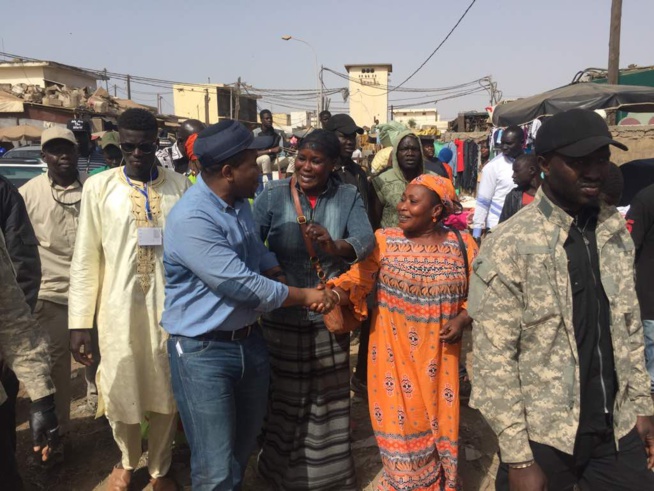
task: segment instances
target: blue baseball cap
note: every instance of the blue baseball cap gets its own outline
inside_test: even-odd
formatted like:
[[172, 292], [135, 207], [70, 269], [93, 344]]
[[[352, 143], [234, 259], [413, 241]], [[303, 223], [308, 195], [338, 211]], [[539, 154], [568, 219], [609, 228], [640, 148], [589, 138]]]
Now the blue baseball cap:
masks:
[[247, 149], [254, 149], [258, 150], [262, 149], [271, 148], [273, 141], [273, 137], [259, 137], [255, 138], [252, 133], [244, 125], [237, 121], [233, 120], [224, 120], [216, 124], [211, 125], [199, 133], [193, 147], [193, 152], [198, 159], [202, 167], [206, 168], [218, 165], [240, 152]]

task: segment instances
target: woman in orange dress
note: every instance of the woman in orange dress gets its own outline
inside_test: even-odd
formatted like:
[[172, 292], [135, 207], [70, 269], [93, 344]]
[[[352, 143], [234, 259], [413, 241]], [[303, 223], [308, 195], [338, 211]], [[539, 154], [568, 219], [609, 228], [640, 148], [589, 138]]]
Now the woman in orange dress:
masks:
[[414, 491], [460, 489], [460, 481], [457, 474], [459, 426], [458, 367], [462, 330], [472, 322], [466, 310], [468, 280], [478, 247], [469, 234], [447, 228], [442, 224], [447, 215], [461, 211], [451, 181], [435, 175], [421, 175], [408, 185], [398, 205], [399, 227], [377, 230], [375, 250], [368, 258], [331, 282], [342, 306], [349, 306], [360, 319], [367, 316], [366, 297], [377, 284], [376, 307], [373, 311], [368, 363], [368, 393], [371, 419], [383, 463], [383, 475], [379, 485], [380, 490]]

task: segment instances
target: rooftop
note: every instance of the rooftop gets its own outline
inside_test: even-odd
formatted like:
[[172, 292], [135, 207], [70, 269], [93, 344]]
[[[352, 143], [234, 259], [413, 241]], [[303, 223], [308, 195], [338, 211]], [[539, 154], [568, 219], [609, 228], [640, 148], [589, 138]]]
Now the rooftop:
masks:
[[104, 80], [103, 76], [99, 73], [55, 62], [50, 61], [24, 60], [15, 59], [11, 61], [0, 61], [0, 70], [4, 68], [23, 67], [21, 68], [32, 67], [49, 67], [72, 71], [85, 75], [96, 80]]

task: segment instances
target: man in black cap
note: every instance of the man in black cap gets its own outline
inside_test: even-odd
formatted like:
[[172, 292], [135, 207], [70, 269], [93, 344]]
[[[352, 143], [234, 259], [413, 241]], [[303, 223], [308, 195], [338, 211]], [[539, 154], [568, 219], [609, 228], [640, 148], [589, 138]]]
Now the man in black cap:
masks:
[[[357, 144], [357, 134], [362, 135], [365, 131], [356, 125], [353, 119], [347, 114], [337, 114], [330, 117], [325, 125], [325, 130], [334, 132], [338, 138], [341, 146], [341, 154], [340, 165], [334, 169], [334, 174], [344, 183], [354, 185], [358, 189], [367, 212], [369, 213], [369, 200], [370, 192], [369, 183], [365, 171], [351, 159]], [[369, 346], [370, 322], [367, 318], [362, 324], [360, 329], [359, 354], [356, 367], [351, 379], [351, 389], [359, 396], [367, 398], [367, 353]]]
[[352, 184], [357, 187], [367, 210], [368, 210], [368, 198], [369, 190], [367, 176], [364, 170], [351, 159], [356, 147], [357, 134], [361, 135], [365, 131], [360, 127], [358, 127], [352, 118], [346, 114], [336, 114], [329, 119], [325, 127], [326, 130], [335, 133], [339, 140], [341, 145], [341, 156], [340, 165], [334, 169], [334, 173], [339, 177], [341, 181], [348, 184]]
[[259, 141], [238, 121], [224, 120], [199, 133], [193, 148], [202, 168], [196, 183], [180, 201], [168, 217], [164, 239], [164, 264], [167, 283], [165, 306], [161, 324], [170, 335], [168, 345], [173, 391], [191, 449], [192, 489], [241, 489], [244, 472], [265, 416], [269, 379], [268, 351], [257, 321], [260, 314], [285, 306], [304, 306], [323, 313], [335, 306], [335, 296], [328, 290], [294, 288], [285, 285], [285, 276], [274, 254], [268, 251], [258, 236], [248, 199], [253, 197], [258, 185], [259, 170], [256, 161]]
[[633, 279], [634, 245], [618, 211], [601, 200], [602, 186], [609, 167], [610, 145], [626, 150], [625, 145], [613, 140], [604, 120], [592, 111], [575, 109], [555, 115], [541, 126], [534, 145], [545, 179], [532, 204], [493, 232], [490, 240], [483, 245], [473, 266], [468, 309], [474, 319], [473, 338], [475, 349], [471, 406], [480, 410], [499, 437], [501, 462], [496, 481], [497, 490], [571, 490], [575, 488], [598, 490], [635, 490], [654, 489], [654, 474], [647, 469], [654, 467], [654, 408], [649, 393], [649, 381], [644, 362], [643, 333]]

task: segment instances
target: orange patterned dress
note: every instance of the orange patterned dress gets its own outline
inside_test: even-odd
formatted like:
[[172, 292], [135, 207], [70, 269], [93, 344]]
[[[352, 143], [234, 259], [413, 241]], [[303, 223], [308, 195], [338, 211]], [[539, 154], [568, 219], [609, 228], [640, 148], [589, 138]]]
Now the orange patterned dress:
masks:
[[[466, 307], [467, 273], [456, 235], [452, 231], [439, 245], [422, 245], [407, 239], [399, 228], [376, 231], [376, 246], [371, 256], [329, 283], [347, 291], [356, 315], [363, 317], [367, 316], [366, 297], [377, 285], [376, 302], [377, 308], [373, 310], [368, 359], [368, 389], [370, 414], [383, 465], [383, 474], [379, 490], [410, 491], [461, 489], [457, 473], [459, 427], [458, 366], [461, 344], [443, 344], [439, 338], [440, 329]], [[477, 245], [469, 234], [462, 234], [466, 246], [469, 268], [477, 252]]]

